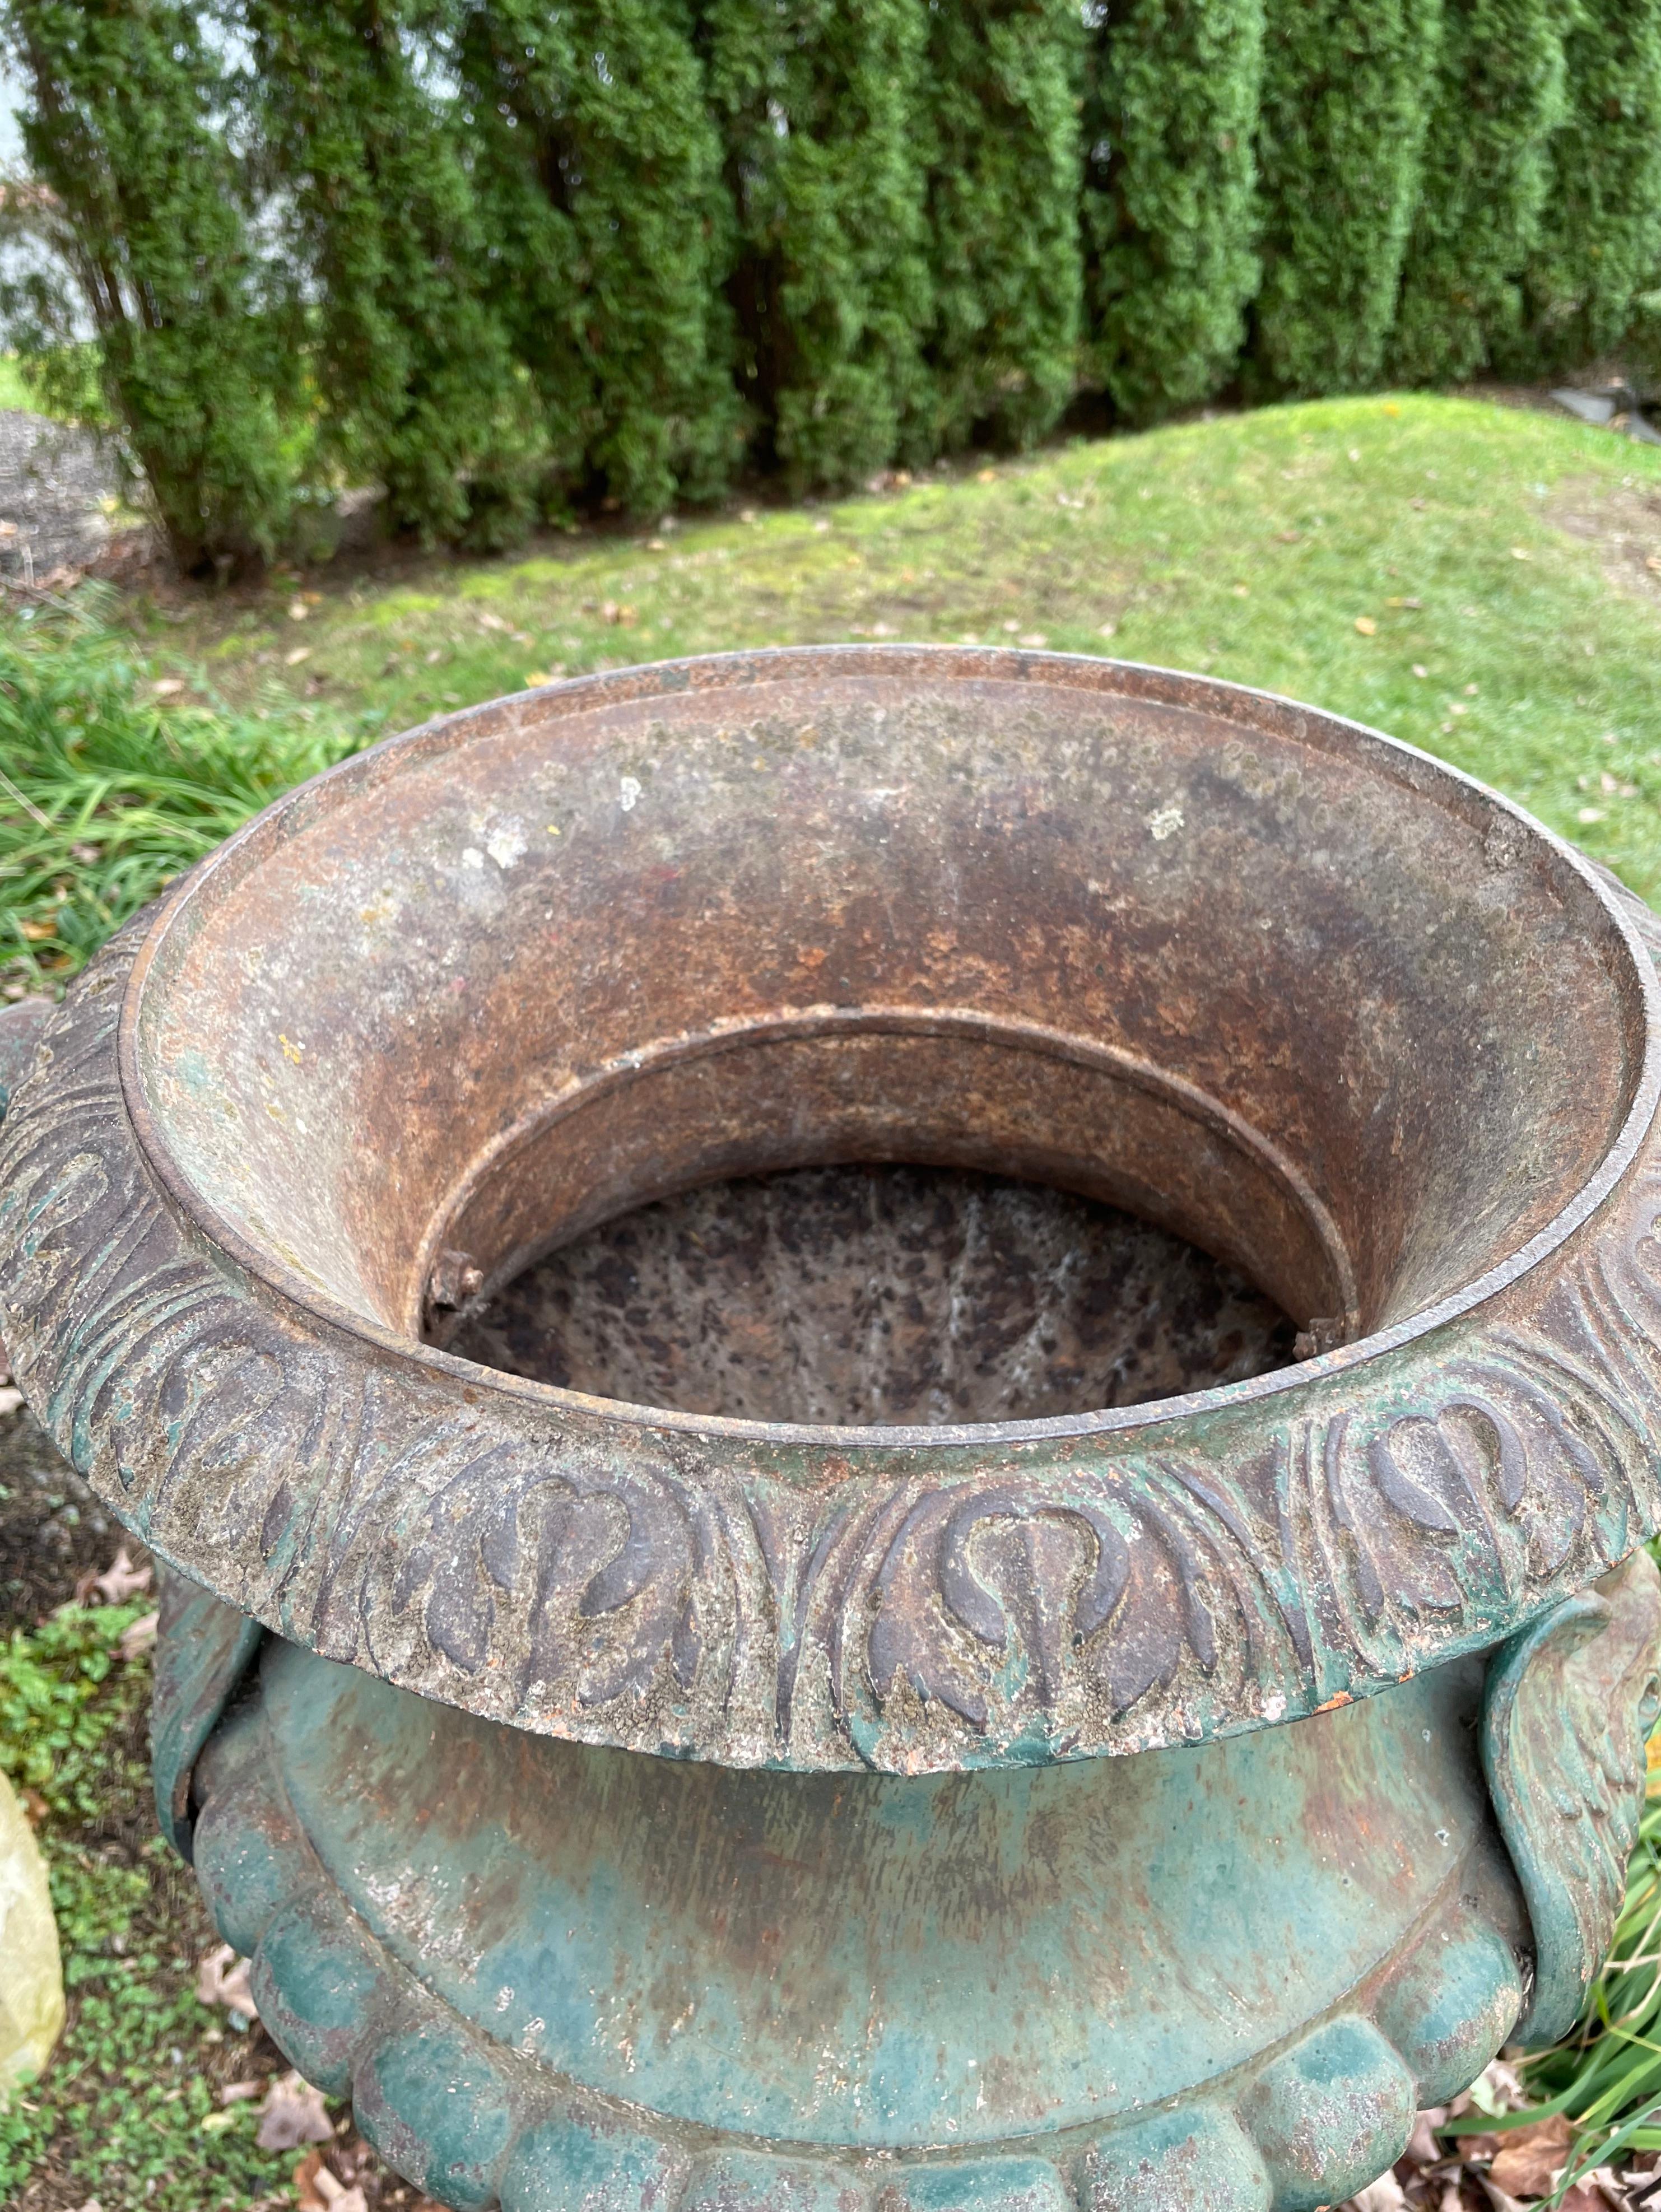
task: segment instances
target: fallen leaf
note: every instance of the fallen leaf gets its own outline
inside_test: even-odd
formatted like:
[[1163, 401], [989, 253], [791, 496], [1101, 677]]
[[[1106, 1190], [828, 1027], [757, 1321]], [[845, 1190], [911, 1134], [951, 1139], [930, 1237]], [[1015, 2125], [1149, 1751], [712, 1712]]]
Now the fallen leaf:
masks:
[[268, 2086], [265, 2079], [253, 2078], [225, 2084], [218, 2092], [218, 2102], [226, 2106], [259, 2098]]
[[307, 2142], [318, 2143], [332, 2142], [334, 2129], [326, 2112], [322, 2092], [305, 2082], [298, 2072], [291, 2071], [271, 2083], [264, 2105], [256, 2143], [260, 2149], [279, 2151], [290, 2149]]
[[995, 467], [989, 466], [982, 469], [977, 472], [977, 480], [983, 483], [990, 483], [997, 481], [998, 472]]
[[1417, 2114], [1403, 2157], [1413, 2164], [1422, 2166], [1435, 2163], [1442, 2154], [1436, 2134], [1447, 2118], [1446, 2107], [1438, 2106], [1421, 2111]]
[[[365, 2197], [361, 2185], [344, 2185], [323, 2162], [321, 2151], [313, 2151], [295, 2168], [293, 2179], [298, 2195], [296, 2212], [367, 2212]], [[435, 2206], [432, 2212], [444, 2212], [442, 2208]], [[423, 2198], [423, 2205], [431, 2201]], [[418, 2205], [413, 2212], [422, 2212]]]
[[523, 680], [526, 689], [537, 688], [549, 682], [551, 678], [549, 672], [542, 670], [534, 670], [526, 674]]
[[287, 653], [284, 656], [284, 665], [291, 667], [299, 665], [310, 657], [311, 649], [304, 647], [298, 647]]
[[1491, 2185], [1514, 2197], [1540, 2197], [1548, 2194], [1555, 2185], [1555, 2177], [1567, 2162], [1575, 2131], [1565, 2115], [1557, 2114], [1506, 2133], [1488, 2171]]
[[1354, 627], [1358, 633], [1369, 637], [1376, 633], [1378, 625], [1374, 618], [1366, 616], [1355, 617]]
[[259, 2017], [248, 1981], [248, 1964], [239, 1957], [230, 1944], [225, 1942], [204, 1956], [198, 1963], [196, 1993], [198, 2002], [209, 2007], [218, 2005], [252, 2021]]
[[121, 1604], [149, 1589], [153, 1577], [153, 1569], [149, 1565], [135, 1569], [126, 1547], [122, 1545], [111, 1565], [91, 1581], [90, 1588], [99, 1593], [107, 1605]]
[[1474, 2110], [1493, 2116], [1524, 2108], [1528, 2101], [1515, 2069], [1502, 2059], [1495, 2058], [1469, 2088], [1457, 2096], [1448, 2109], [1449, 2118], [1460, 2118]]
[[1387, 2172], [1354, 2195], [1350, 2201], [1354, 2212], [1407, 2212], [1407, 2199], [1401, 2185], [1392, 2172]]
[[1488, 2199], [1492, 2212], [1530, 2212], [1530, 2208], [1523, 2205], [1519, 2201], [1494, 2185], [1486, 2175], [1478, 2173], [1476, 2177]]
[[1511, 549], [1512, 558], [1525, 562], [1531, 560], [1532, 555], [1530, 550], [1523, 547], [1514, 546]]
[[[296, 2164], [292, 2172], [291, 2179], [296, 2196], [296, 2212], [326, 2212], [328, 2200], [318, 2191], [317, 2183], [321, 2174], [326, 2172], [321, 2150], [314, 2148]], [[332, 2183], [335, 2178], [330, 2173], [329, 2179]]]
[[305, 599], [295, 598], [289, 604], [288, 615], [290, 620], [297, 622], [305, 620], [310, 611]]
[[159, 1612], [152, 1611], [132, 1622], [119, 1638], [118, 1646], [119, 1656], [128, 1662], [155, 1644], [159, 1626]]
[[1283, 544], [1293, 544], [1301, 541], [1302, 532], [1296, 529], [1287, 529], [1275, 533], [1276, 541]]

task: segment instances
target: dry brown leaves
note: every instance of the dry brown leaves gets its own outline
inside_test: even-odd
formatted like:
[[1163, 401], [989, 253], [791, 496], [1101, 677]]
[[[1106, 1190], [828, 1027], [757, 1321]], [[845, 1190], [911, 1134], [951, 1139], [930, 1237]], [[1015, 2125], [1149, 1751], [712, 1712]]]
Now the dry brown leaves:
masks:
[[[1474, 2114], [1500, 2117], [1525, 2110], [1527, 2100], [1513, 2068], [1496, 2059], [1475, 2087], [1448, 2106], [1420, 2113], [1405, 2153], [1394, 2166], [1335, 2212], [1527, 2212], [1549, 2200], [1571, 2162], [1575, 2130], [1560, 2114], [1485, 2133], [1450, 2134], [1448, 2122]], [[1661, 2212], [1661, 2156], [1648, 2152], [1593, 2171], [1571, 2186], [1559, 2200], [1562, 2212]]]

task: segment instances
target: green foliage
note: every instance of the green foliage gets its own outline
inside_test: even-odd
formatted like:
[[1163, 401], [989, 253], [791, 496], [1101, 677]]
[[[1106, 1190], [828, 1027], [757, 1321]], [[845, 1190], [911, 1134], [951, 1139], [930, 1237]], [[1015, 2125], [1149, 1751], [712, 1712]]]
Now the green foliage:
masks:
[[326, 728], [292, 702], [230, 714], [203, 692], [198, 704], [159, 701], [131, 637], [112, 623], [110, 595], [88, 586], [73, 599], [0, 619], [0, 963], [33, 984], [73, 972], [103, 939], [179, 870], [211, 849], [247, 816], [293, 782], [328, 765], [362, 740], [367, 726]]
[[[188, 1875], [155, 1834], [143, 1740], [150, 1672], [145, 1658], [116, 1659], [113, 1647], [133, 1607], [100, 1612], [70, 1611], [0, 1647], [0, 1765], [47, 1798], [41, 1832], [63, 1955], [70, 2024], [46, 2075], [0, 2113], [0, 2203], [99, 2202], [161, 2212], [283, 2202], [296, 2153], [259, 2151], [252, 2105], [220, 2106], [217, 2086], [248, 2070], [249, 2047], [194, 1997], [194, 1960], [214, 1940]], [[267, 2069], [275, 2056], [265, 2045], [258, 2059]]]
[[[131, 1604], [102, 1608], [64, 1607], [34, 1631], [14, 1630], [9, 1645], [0, 1646], [0, 1770], [15, 1787], [37, 1791], [54, 1816], [91, 1820], [99, 1816], [107, 1738], [126, 1728], [149, 1693], [143, 1669], [125, 1672], [119, 1650], [121, 1637], [146, 1608]], [[113, 1673], [120, 1678], [100, 1695]]]
[[1628, 331], [1639, 295], [1655, 283], [1661, 260], [1661, 0], [1566, 0], [1571, 10], [1566, 45], [1567, 114], [1554, 141], [1552, 173], [1537, 245], [1524, 270], [1525, 345], [1511, 352], [1506, 366], [1547, 373], [1590, 359], [1619, 343]]
[[934, 315], [927, 352], [935, 393], [936, 443], [953, 450], [977, 440], [1021, 447], [1051, 430], [1073, 394], [1081, 299], [1079, 239], [1079, 100], [1084, 37], [1075, 0], [934, 0], [921, 82], [918, 125], [928, 179], [928, 225]]
[[1257, 283], [1255, 136], [1263, 58], [1263, 0], [1130, 0], [1093, 29], [1085, 127], [1087, 152], [1082, 196], [1089, 309], [1084, 380], [1107, 392], [1119, 414], [1138, 423], [1209, 397], [1230, 376], [1242, 341], [1245, 307]]
[[421, 8], [411, 0], [348, 0], [324, 8], [311, 0], [246, 0], [245, 21], [253, 54], [248, 94], [268, 160], [294, 219], [293, 254], [316, 285], [315, 369], [327, 448], [386, 484], [394, 520], [429, 539], [472, 536], [489, 545], [522, 536], [532, 518], [540, 440], [529, 394], [517, 370], [503, 325], [484, 294], [490, 246], [452, 118], [417, 76]]
[[1520, 276], [1534, 246], [1551, 179], [1551, 140], [1564, 116], [1563, 23], [1561, 0], [1445, 0], [1442, 46], [1427, 136], [1420, 202], [1409, 246], [1390, 354], [1390, 374], [1407, 383], [1461, 380], [1484, 365], [1492, 344], [1504, 345], [1521, 319]]
[[6, 195], [6, 231], [46, 246], [4, 288], [13, 343], [24, 355], [55, 411], [84, 411], [81, 315], [89, 315], [97, 336], [102, 389], [183, 568], [235, 566], [271, 552], [288, 524], [295, 468], [289, 441], [297, 394], [292, 304], [282, 278], [252, 246], [246, 182], [222, 125], [228, 86], [192, 8], [169, 0], [3, 0], [0, 30], [33, 95], [21, 130], [38, 186]]
[[721, 179], [721, 146], [704, 105], [701, 70], [677, 6], [651, 0], [466, 0], [455, 51], [482, 220], [492, 242], [487, 275], [494, 311], [538, 392], [557, 487], [580, 491], [588, 481], [633, 512], [659, 511], [679, 492], [703, 498], [721, 489], [738, 451], [740, 408], [730, 377], [731, 323], [719, 291], [730, 248], [731, 209]]
[[920, 343], [933, 314], [924, 236], [924, 175], [914, 129], [927, 20], [916, 0], [696, 0], [697, 35], [737, 222], [736, 258], [727, 289], [737, 316], [739, 387], [755, 418], [754, 453], [798, 489], [843, 483], [902, 453], [916, 457], [927, 450], [930, 404]]
[[1380, 374], [1418, 189], [1429, 93], [1438, 58], [1443, 0], [1378, 0], [1362, 9], [1345, 0], [1273, 0], [1269, 14], [1258, 149], [1264, 271], [1256, 307], [1256, 370], [1269, 388], [1292, 392], [1340, 392], [1369, 386]]

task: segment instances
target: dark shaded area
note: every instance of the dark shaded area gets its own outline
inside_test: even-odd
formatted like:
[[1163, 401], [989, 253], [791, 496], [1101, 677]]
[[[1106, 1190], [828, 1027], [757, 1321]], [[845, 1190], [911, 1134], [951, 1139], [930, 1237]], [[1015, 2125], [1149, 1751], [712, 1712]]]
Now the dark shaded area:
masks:
[[1116, 1209], [1061, 1191], [978, 1173], [884, 1164], [800, 1170], [717, 1183], [625, 1213], [557, 1251], [465, 1316], [448, 1348], [483, 1364], [592, 1394], [720, 1416], [820, 1423], [928, 1425], [1033, 1419], [1135, 1404], [1252, 1376], [1291, 1363], [1294, 1325], [1238, 1273], [1179, 1238]]
[[78, 1579], [107, 1568], [119, 1544], [125, 1540], [135, 1559], [143, 1555], [56, 1449], [27, 1407], [0, 1418], [0, 1636], [16, 1626], [29, 1626], [73, 1596]]

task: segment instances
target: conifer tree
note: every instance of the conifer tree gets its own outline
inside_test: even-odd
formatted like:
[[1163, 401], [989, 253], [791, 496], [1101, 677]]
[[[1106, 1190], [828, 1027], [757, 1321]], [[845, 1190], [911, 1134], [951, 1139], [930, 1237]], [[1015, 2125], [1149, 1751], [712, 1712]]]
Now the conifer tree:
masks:
[[1538, 374], [1589, 361], [1619, 343], [1628, 329], [1638, 297], [1661, 276], [1661, 0], [1574, 0], [1566, 40], [1567, 114], [1553, 143], [1551, 175], [1536, 246], [1524, 273], [1525, 333], [1506, 366]]
[[927, 348], [940, 442], [958, 447], [977, 437], [1021, 447], [1050, 430], [1074, 393], [1081, 295], [1078, 221], [1083, 26], [1075, 0], [935, 0], [929, 9], [918, 125], [928, 177], [928, 248], [933, 276], [934, 318]]
[[895, 457], [926, 451], [931, 429], [931, 395], [920, 349], [932, 320], [930, 278], [924, 246], [924, 178], [916, 130], [927, 17], [917, 0], [697, 0], [698, 36], [736, 223], [736, 258], [727, 290], [736, 314], [739, 387], [750, 407], [756, 460], [780, 466], [793, 489], [842, 484]]
[[1257, 282], [1255, 149], [1263, 58], [1263, 0], [1126, 0], [1125, 6], [1094, 11], [1086, 112], [1086, 160], [1083, 198], [1087, 300], [1084, 380], [1110, 395], [1118, 413], [1136, 422], [1206, 398], [1230, 378], [1242, 343], [1245, 308]]
[[650, 512], [681, 493], [708, 496], [724, 484], [738, 450], [740, 409], [732, 380], [731, 320], [721, 289], [731, 250], [731, 210], [721, 179], [721, 144], [708, 112], [689, 23], [674, 0], [467, 0], [455, 51], [481, 205], [491, 243], [490, 289], [496, 311], [537, 388], [557, 483], [574, 489], [590, 482], [630, 509]]
[[13, 227], [45, 230], [58, 255], [25, 268], [7, 289], [12, 341], [51, 371], [79, 363], [74, 343], [89, 324], [97, 338], [102, 391], [184, 571], [234, 568], [276, 550], [289, 520], [291, 468], [283, 443], [297, 390], [293, 321], [281, 276], [252, 247], [246, 180], [221, 128], [228, 94], [221, 67], [203, 40], [193, 9], [163, 0], [8, 0], [0, 20], [26, 90], [21, 135], [40, 192], [9, 196]]
[[1365, 386], [1378, 379], [1394, 316], [1403, 257], [1419, 191], [1428, 98], [1439, 56], [1443, 0], [1270, 0], [1257, 155], [1264, 272], [1256, 303], [1255, 364], [1259, 381], [1287, 392], [1331, 392]]
[[1551, 142], [1564, 116], [1563, 11], [1559, 0], [1445, 0], [1443, 40], [1427, 136], [1420, 199], [1405, 258], [1401, 297], [1389, 354], [1390, 374], [1407, 383], [1447, 381], [1467, 377], [1484, 364], [1491, 346], [1514, 337], [1520, 313], [1519, 279], [1536, 240], [1551, 176]]
[[532, 515], [539, 441], [533, 402], [485, 289], [490, 245], [451, 118], [417, 72], [423, 26], [413, 0], [246, 0], [246, 22], [254, 53], [252, 77], [266, 152], [293, 216], [293, 247], [315, 293], [315, 370], [326, 432], [344, 455], [386, 482], [394, 520], [428, 538], [466, 537], [496, 544], [521, 534]]

